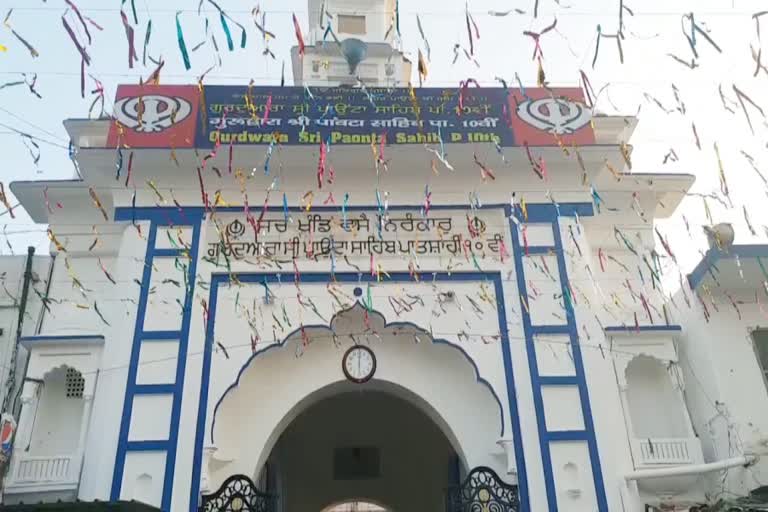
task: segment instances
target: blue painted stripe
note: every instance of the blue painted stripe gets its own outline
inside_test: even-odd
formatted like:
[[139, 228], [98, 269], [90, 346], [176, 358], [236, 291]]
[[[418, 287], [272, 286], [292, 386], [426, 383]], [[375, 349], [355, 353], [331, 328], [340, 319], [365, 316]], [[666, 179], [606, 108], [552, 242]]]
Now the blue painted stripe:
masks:
[[527, 251], [528, 255], [547, 255], [555, 252], [555, 247], [551, 246], [528, 246]]
[[575, 386], [579, 384], [579, 379], [575, 376], [539, 376], [539, 383], [544, 386], [568, 386], [572, 385]]
[[[151, 220], [150, 226], [132, 349], [127, 381], [111, 491], [111, 500], [118, 500], [121, 492], [126, 453], [130, 451], [166, 451], [166, 459], [161, 506], [162, 511], [169, 511], [171, 507], [179, 426], [191, 315], [199, 244], [203, 209], [193, 208], [182, 213], [177, 209], [150, 209], [152, 214], [143, 219], [136, 216], [137, 220]], [[158, 226], [190, 224], [190, 220], [194, 222], [187, 281], [188, 285], [185, 296], [181, 329], [177, 331], [144, 331], [143, 327], [147, 309], [154, 257], [186, 255], [186, 250], [155, 250]], [[168, 441], [128, 441], [134, 395], [164, 394], [172, 396], [171, 416]], [[141, 344], [146, 341], [178, 341], [179, 346], [175, 380], [174, 384], [143, 385], [136, 382]], [[128, 209], [128, 221], [134, 218], [132, 209]], [[116, 221], [122, 215], [116, 210]]]
[[523, 298], [528, 297], [523, 260], [524, 255], [519, 240], [519, 230], [517, 225], [510, 222], [510, 232], [513, 249], [513, 256], [517, 278], [517, 283], [519, 298], [521, 302], [521, 312], [532, 391], [544, 477], [549, 512], [557, 512], [556, 492], [552, 470], [551, 456], [549, 444], [545, 439], [546, 427], [542, 391], [539, 381], [539, 374], [533, 330], [528, 309], [522, 305]]
[[[115, 221], [150, 220], [166, 225], [173, 223], [179, 225], [190, 224], [190, 219], [202, 218], [206, 212], [202, 206], [182, 206], [181, 208], [173, 207], [115, 207]], [[552, 203], [532, 203], [527, 205], [528, 216], [526, 222], [531, 223], [543, 222], [550, 223], [559, 215], [565, 217], [572, 217], [577, 215], [581, 217], [592, 216], [594, 211], [592, 203], [583, 202], [581, 203], [560, 203], [557, 208]], [[470, 210], [470, 205], [432, 205], [430, 209], [436, 211], [449, 210]], [[414, 211], [419, 209], [419, 205], [390, 205], [387, 211]], [[313, 212], [340, 212], [340, 207], [319, 205], [311, 207]], [[238, 213], [243, 212], [244, 206], [217, 207], [217, 213]], [[349, 205], [346, 210], [350, 212], [377, 210], [375, 206], [367, 205]], [[509, 211], [509, 205], [504, 203], [483, 204], [480, 208], [487, 210], [496, 209]], [[298, 206], [288, 206], [288, 212], [304, 212], [305, 208]], [[516, 216], [522, 220], [523, 216], [518, 206]], [[282, 206], [276, 203], [275, 207]]]
[[548, 442], [581, 441], [588, 442], [593, 436], [588, 432], [582, 430], [572, 431], [547, 431], [545, 435]]
[[192, 477], [190, 492], [190, 512], [197, 512], [200, 493], [200, 480], [205, 432], [205, 426], [207, 414], [211, 360], [214, 337], [214, 328], [219, 285], [223, 280], [220, 275], [212, 275], [210, 280], [209, 305], [209, 316], [206, 328], [201, 375], [201, 385], [195, 439], [195, 446], [193, 458]]
[[178, 433], [181, 411], [188, 348], [191, 317], [191, 310], [193, 302], [197, 263], [202, 219], [193, 226], [188, 275], [188, 285], [184, 305], [175, 380], [177, 387], [172, 408], [170, 432], [172, 441], [169, 448], [166, 461], [165, 476], [161, 507], [165, 511], [170, 511], [173, 492], [173, 483], [176, 466], [176, 457], [178, 445]]
[[515, 452], [515, 456], [518, 473], [518, 489], [522, 511], [530, 511], [530, 505], [528, 491], [528, 479], [523, 448], [521, 428], [519, 420], [519, 411], [517, 401], [517, 394], [514, 376], [509, 339], [509, 334], [504, 295], [503, 284], [500, 275], [494, 280], [498, 317], [502, 342], [502, 349], [509, 410], [512, 417], [513, 440]]
[[539, 325], [537, 326], [531, 326], [531, 330], [532, 334], [537, 335], [558, 335], [556, 334], [567, 335], [571, 333], [569, 325]]
[[140, 335], [142, 331], [148, 300], [148, 294], [151, 282], [152, 264], [151, 251], [155, 244], [157, 232], [157, 226], [153, 223], [150, 227], [148, 236], [146, 253], [144, 265], [134, 330], [134, 336], [129, 365], [123, 405], [123, 410], [114, 467], [112, 484], [110, 496], [111, 501], [119, 501], [123, 477], [126, 455], [129, 443], [128, 439], [133, 403], [133, 387], [136, 381], [141, 341]]
[[[578, 387], [580, 396], [584, 422], [592, 469], [598, 512], [608, 512], [607, 500], [593, 420], [589, 395], [575, 315], [572, 300], [565, 302], [566, 316], [570, 330], [571, 352], [574, 365], [575, 373], [579, 381]], [[564, 252], [560, 230], [559, 219], [555, 218], [553, 222], [553, 230], [557, 251], [558, 271], [563, 295], [570, 294], [570, 289]]]
[[181, 338], [182, 332], [180, 331], [144, 331], [138, 334], [140, 341], [166, 341], [171, 340], [176, 341]]
[[155, 257], [177, 257], [186, 256], [187, 252], [185, 249], [158, 248], [160, 249], [154, 249], [152, 255]]
[[174, 384], [136, 384], [133, 388], [133, 393], [136, 395], [165, 394], [172, 394], [177, 390], [177, 386]]
[[140, 441], [127, 441], [126, 446], [127, 451], [167, 451], [170, 441], [166, 440], [144, 440]]

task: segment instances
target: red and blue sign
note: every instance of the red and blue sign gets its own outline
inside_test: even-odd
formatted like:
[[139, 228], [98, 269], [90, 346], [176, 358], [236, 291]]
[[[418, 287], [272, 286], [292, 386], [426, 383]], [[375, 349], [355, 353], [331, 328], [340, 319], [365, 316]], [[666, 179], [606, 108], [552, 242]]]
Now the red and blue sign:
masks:
[[578, 88], [509, 90], [500, 88], [469, 88], [367, 89], [340, 87], [333, 88], [205, 86], [201, 90], [196, 86], [119, 86], [116, 100], [115, 122], [110, 130], [108, 143], [112, 148], [119, 144], [132, 147], [209, 148], [217, 145], [260, 145], [276, 143], [284, 145], [316, 145], [323, 141], [332, 145], [416, 144], [495, 143], [503, 147], [518, 146], [590, 145], [594, 143], [590, 109], [585, 105], [582, 91]]

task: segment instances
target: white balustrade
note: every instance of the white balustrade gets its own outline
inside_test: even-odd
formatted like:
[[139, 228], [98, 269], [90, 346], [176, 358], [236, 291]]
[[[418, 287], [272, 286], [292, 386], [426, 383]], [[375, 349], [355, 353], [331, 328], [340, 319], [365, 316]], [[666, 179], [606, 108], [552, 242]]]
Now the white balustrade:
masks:
[[11, 477], [10, 486], [18, 485], [68, 483], [75, 483], [78, 475], [79, 469], [75, 461], [76, 456], [71, 455], [61, 456], [29, 456], [21, 454], [14, 454], [14, 468]]
[[655, 465], [676, 465], [693, 464], [701, 461], [701, 450], [700, 441], [696, 438], [652, 438], [648, 439], [634, 439], [632, 442], [632, 450], [636, 466]]

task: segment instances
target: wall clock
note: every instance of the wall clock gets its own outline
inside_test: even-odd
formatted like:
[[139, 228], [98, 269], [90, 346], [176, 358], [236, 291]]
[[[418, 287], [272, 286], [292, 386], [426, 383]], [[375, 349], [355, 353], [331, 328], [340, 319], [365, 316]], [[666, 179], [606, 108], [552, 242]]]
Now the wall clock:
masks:
[[355, 383], [360, 384], [364, 383], [372, 378], [376, 370], [376, 358], [372, 350], [366, 346], [360, 345], [354, 345], [345, 352], [342, 361], [342, 369], [347, 379]]

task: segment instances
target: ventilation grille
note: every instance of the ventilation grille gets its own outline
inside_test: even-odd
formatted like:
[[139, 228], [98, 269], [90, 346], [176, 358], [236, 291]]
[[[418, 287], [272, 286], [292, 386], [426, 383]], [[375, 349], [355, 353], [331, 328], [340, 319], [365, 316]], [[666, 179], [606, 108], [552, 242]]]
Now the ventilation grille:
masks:
[[85, 382], [80, 372], [72, 368], [67, 368], [65, 380], [65, 396], [68, 398], [82, 398], [83, 396]]

